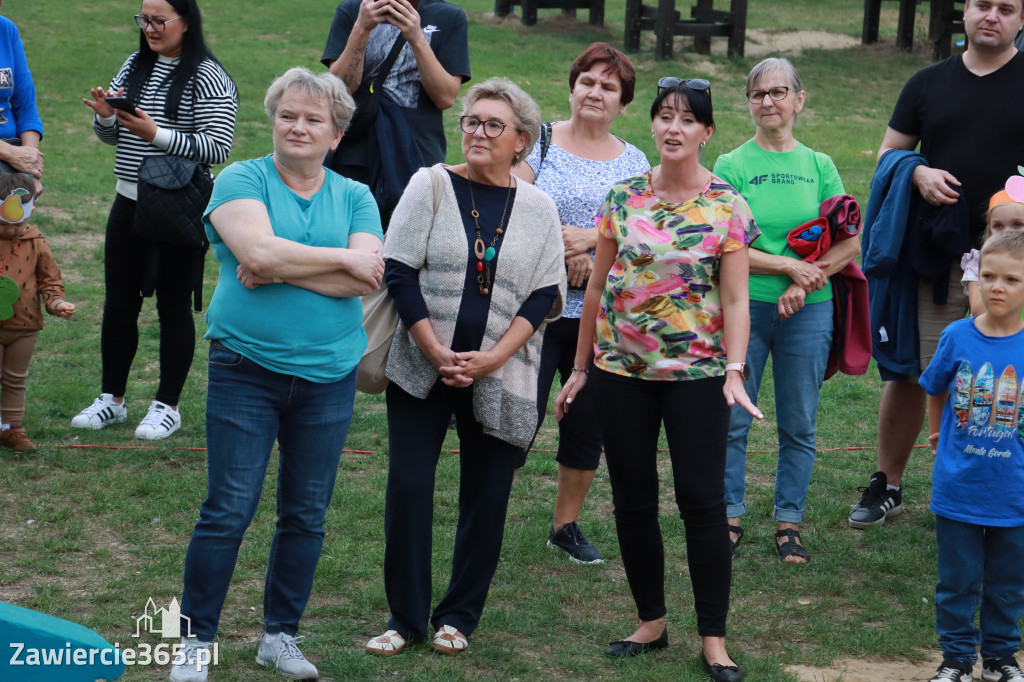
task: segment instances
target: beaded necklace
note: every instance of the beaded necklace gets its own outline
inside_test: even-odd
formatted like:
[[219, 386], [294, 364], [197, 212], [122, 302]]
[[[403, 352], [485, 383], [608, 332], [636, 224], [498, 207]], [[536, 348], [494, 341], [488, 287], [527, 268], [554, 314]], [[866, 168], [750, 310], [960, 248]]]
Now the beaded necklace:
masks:
[[473, 181], [469, 179], [469, 186], [471, 201], [471, 214], [474, 220], [476, 236], [474, 244], [474, 254], [478, 260], [476, 267], [478, 273], [477, 278], [480, 293], [485, 296], [490, 295], [491, 279], [490, 265], [496, 255], [495, 246], [504, 233], [505, 220], [512, 189], [512, 177], [510, 173], [508, 189], [502, 215], [490, 246], [486, 246], [482, 238], [478, 220], [479, 214], [475, 207], [475, 200], [472, 187]]

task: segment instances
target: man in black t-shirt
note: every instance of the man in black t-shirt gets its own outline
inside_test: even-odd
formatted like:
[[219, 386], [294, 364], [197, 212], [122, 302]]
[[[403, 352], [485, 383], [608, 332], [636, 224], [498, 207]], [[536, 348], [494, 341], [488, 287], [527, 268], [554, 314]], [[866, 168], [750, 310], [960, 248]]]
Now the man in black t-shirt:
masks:
[[[470, 79], [467, 18], [461, 8], [444, 0], [420, 0], [417, 7], [408, 0], [346, 0], [337, 7], [321, 61], [354, 92], [364, 80], [373, 80], [400, 33], [407, 41], [384, 83], [385, 94], [401, 108], [428, 165], [444, 162], [446, 155], [446, 143], [441, 112], [454, 104], [462, 83]], [[343, 144], [342, 154], [359, 154], [359, 150]]]
[[[977, 245], [984, 231], [988, 200], [1024, 162], [1024, 56], [1014, 46], [1014, 40], [1024, 24], [1023, 0], [965, 0], [964, 25], [969, 45], [965, 52], [920, 70], [909, 80], [899, 98], [880, 147], [878, 157], [893, 149], [913, 151], [918, 146], [929, 163], [915, 168], [913, 186], [925, 201], [936, 206], [956, 203], [961, 190], [971, 218], [963, 227]], [[878, 443], [878, 469], [858, 504], [852, 508], [848, 523], [857, 529], [885, 522], [886, 517], [898, 515], [902, 510], [901, 480], [912, 448], [921, 432], [927, 399], [915, 376], [895, 375], [880, 368], [885, 384], [879, 408]], [[943, 327], [964, 316], [968, 306], [960, 282], [959, 262], [951, 268], [947, 304], [934, 304], [930, 284], [918, 288], [919, 355], [922, 371], [934, 354]]]

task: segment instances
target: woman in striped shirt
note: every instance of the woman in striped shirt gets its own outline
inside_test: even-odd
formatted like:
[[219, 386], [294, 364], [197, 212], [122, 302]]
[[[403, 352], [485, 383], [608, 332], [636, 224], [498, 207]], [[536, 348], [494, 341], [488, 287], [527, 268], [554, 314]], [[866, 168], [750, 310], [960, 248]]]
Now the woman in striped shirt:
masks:
[[[195, 330], [189, 303], [197, 280], [190, 275], [190, 264], [202, 269], [203, 249], [157, 242], [137, 236], [133, 226], [136, 206], [138, 169], [144, 158], [158, 154], [196, 158], [205, 165], [225, 162], [230, 152], [237, 109], [237, 93], [234, 83], [205, 44], [200, 13], [195, 0], [143, 0], [141, 14], [134, 16], [140, 30], [140, 48], [126, 60], [108, 90], [94, 87], [85, 103], [95, 112], [94, 131], [103, 142], [116, 146], [116, 196], [107, 222], [105, 248], [105, 298], [101, 337], [102, 373], [101, 396], [72, 420], [73, 427], [98, 429], [126, 420], [127, 410], [124, 400], [129, 372], [138, 346], [138, 320], [144, 296], [156, 294], [160, 328], [160, 378], [156, 395], [135, 437], [153, 440], [168, 436], [182, 426], [177, 404], [194, 354]], [[133, 112], [115, 110], [105, 99], [119, 94], [127, 97]]]

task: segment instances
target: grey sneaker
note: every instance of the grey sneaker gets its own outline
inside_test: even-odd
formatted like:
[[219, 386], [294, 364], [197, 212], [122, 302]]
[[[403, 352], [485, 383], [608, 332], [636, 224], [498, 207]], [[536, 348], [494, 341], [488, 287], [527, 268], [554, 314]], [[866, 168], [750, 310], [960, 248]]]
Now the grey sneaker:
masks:
[[207, 682], [209, 668], [211, 643], [201, 641], [194, 637], [188, 637], [181, 640], [181, 648], [174, 659], [174, 663], [169, 676], [169, 682]]
[[999, 659], [985, 659], [983, 663], [982, 679], [986, 682], [1024, 682], [1024, 673], [1018, 665], [1016, 659], [1012, 656]]
[[973, 682], [972, 665], [965, 662], [946, 659], [941, 664], [938, 669], [929, 682]]
[[267, 634], [263, 633], [255, 663], [265, 667], [274, 667], [281, 675], [291, 680], [319, 680], [318, 669], [305, 658], [297, 645], [305, 640], [305, 636], [293, 637], [284, 633]]
[[72, 419], [71, 423], [72, 427], [80, 428], [101, 429], [108, 425], [125, 421], [127, 414], [127, 409], [125, 405], [114, 402], [112, 394], [104, 393], [91, 404]]
[[565, 525], [561, 530], [556, 533], [552, 526], [547, 544], [550, 547], [556, 547], [565, 551], [573, 562], [588, 564], [603, 564], [603, 555], [594, 547], [590, 543], [579, 528], [576, 522], [572, 522]]
[[854, 528], [863, 529], [871, 525], [881, 525], [885, 523], [887, 518], [896, 517], [902, 513], [902, 486], [895, 491], [887, 489], [887, 478], [884, 472], [878, 471], [870, 479], [869, 486], [858, 488], [863, 494], [859, 502], [852, 507], [849, 517], [849, 525]]

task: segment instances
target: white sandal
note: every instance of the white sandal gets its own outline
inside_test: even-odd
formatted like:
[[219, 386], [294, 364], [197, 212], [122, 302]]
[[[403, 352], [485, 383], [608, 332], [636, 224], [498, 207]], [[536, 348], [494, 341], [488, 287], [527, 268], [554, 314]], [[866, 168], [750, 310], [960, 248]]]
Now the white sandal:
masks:
[[388, 656], [397, 654], [403, 650], [406, 645], [406, 640], [399, 635], [396, 630], [388, 630], [381, 635], [370, 640], [365, 646], [365, 651], [371, 654]]
[[465, 650], [468, 645], [468, 641], [466, 637], [454, 627], [447, 625], [442, 625], [436, 632], [430, 646], [436, 652], [444, 654], [452, 654], [459, 653]]

